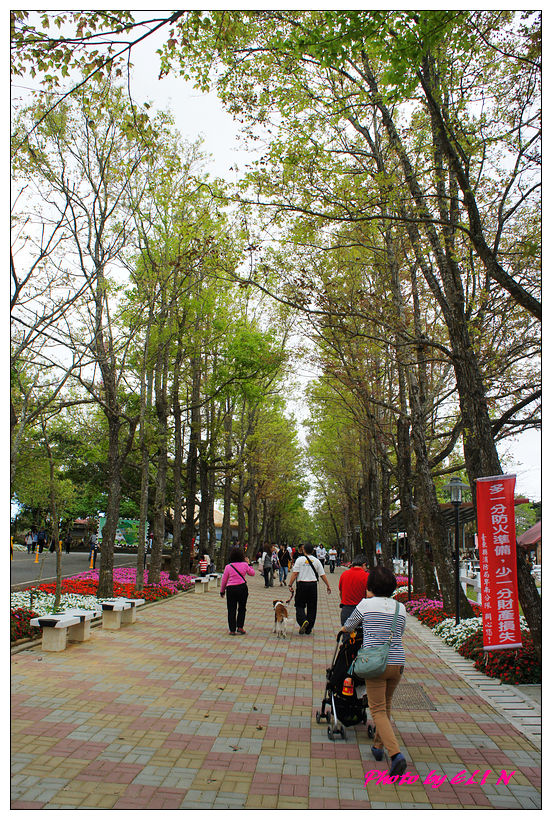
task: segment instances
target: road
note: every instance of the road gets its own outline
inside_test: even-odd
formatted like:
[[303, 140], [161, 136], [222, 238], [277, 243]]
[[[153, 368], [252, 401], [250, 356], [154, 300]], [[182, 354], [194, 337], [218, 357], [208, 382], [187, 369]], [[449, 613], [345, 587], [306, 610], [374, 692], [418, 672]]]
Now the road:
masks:
[[[48, 551], [39, 555], [39, 562], [35, 563], [35, 556], [15, 549], [13, 558], [10, 562], [11, 576], [11, 589], [16, 588], [36, 582], [40, 578], [41, 582], [55, 581], [56, 573], [56, 556]], [[68, 554], [62, 553], [62, 577], [66, 577], [87, 571], [89, 567], [88, 553], [72, 553]], [[115, 553], [114, 560], [114, 566], [136, 567], [136, 555], [130, 555], [122, 553]], [[96, 570], [100, 565], [100, 554], [96, 562]]]

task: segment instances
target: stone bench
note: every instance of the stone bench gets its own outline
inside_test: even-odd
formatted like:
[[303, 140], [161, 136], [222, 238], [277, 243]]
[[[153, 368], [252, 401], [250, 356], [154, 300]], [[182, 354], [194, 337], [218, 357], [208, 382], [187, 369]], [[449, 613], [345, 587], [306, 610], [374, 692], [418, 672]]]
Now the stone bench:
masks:
[[208, 585], [208, 590], [214, 590], [220, 586], [222, 575], [219, 573], [210, 573], [207, 577], [209, 582]]
[[102, 609], [91, 610], [87, 610], [79, 608], [66, 608], [63, 614], [71, 615], [79, 618], [80, 624], [69, 628], [68, 633], [68, 639], [75, 641], [84, 641], [90, 639], [90, 635], [91, 621], [102, 616]]
[[198, 577], [194, 578], [194, 593], [203, 593], [208, 591], [209, 585], [209, 579], [206, 575], [205, 577]]
[[[42, 630], [42, 649], [45, 651], [57, 652], [66, 650], [68, 637], [74, 640], [83, 640], [84, 638], [78, 637], [81, 633], [82, 624], [80, 616], [68, 613], [60, 613], [56, 614], [39, 616], [30, 620], [30, 625], [34, 627], [40, 627]], [[76, 628], [77, 632], [70, 633]]]
[[123, 625], [136, 622], [136, 617], [137, 607], [145, 603], [145, 599], [131, 599], [122, 597], [118, 597], [101, 602], [102, 610], [102, 628], [109, 630], [118, 630]]

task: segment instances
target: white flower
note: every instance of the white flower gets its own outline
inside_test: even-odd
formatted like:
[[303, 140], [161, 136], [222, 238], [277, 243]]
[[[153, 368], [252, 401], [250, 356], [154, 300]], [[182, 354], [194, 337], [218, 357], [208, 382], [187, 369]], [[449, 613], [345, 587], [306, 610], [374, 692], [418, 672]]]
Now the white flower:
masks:
[[[66, 594], [62, 594], [60, 600], [60, 610], [67, 608], [79, 608], [89, 610], [93, 610], [97, 609], [100, 602], [106, 599], [99, 599], [92, 595]], [[54, 608], [55, 594], [34, 591], [32, 609], [39, 616], [51, 614]], [[23, 591], [11, 593], [11, 607], [16, 608], [21, 607], [30, 608], [30, 590], [23, 590]]]
[[[482, 620], [481, 616], [462, 620], [456, 625], [455, 619], [450, 618], [446, 619], [435, 626], [432, 630], [438, 636], [448, 645], [457, 649], [471, 636], [482, 630]], [[527, 623], [524, 617], [520, 615], [520, 626], [522, 631], [527, 629]]]

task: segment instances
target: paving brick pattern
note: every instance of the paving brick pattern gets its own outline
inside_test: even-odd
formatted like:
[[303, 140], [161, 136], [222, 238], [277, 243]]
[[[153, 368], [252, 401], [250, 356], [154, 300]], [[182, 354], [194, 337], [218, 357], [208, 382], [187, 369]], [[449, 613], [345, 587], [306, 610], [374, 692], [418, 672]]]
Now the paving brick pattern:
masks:
[[[278, 585], [268, 590], [259, 574], [251, 578], [245, 636], [228, 636], [225, 603], [215, 591], [203, 595], [185, 594], [139, 612], [137, 622], [113, 633], [95, 629], [89, 642], [72, 644], [62, 653], [43, 653], [39, 645], [12, 656], [12, 809], [353, 809], [540, 809], [541, 752], [414, 635], [404, 635], [407, 660], [404, 682], [421, 686], [434, 709], [395, 709], [393, 715], [398, 739], [409, 762], [408, 772], [420, 776], [409, 784], [364, 783], [366, 771], [387, 771], [388, 763], [373, 761], [365, 727], [349, 727], [346, 740], [328, 740], [326, 723], [317, 724], [314, 717], [324, 695], [325, 673], [335, 650], [339, 616], [336, 573], [329, 576], [334, 592], [330, 597], [321, 587], [317, 622], [313, 635], [299, 636], [296, 625], [289, 640], [278, 640], [272, 633], [272, 602], [283, 591]], [[451, 784], [450, 779], [462, 769], [475, 776], [472, 784]], [[424, 782], [432, 770], [443, 782], [438, 786]]]

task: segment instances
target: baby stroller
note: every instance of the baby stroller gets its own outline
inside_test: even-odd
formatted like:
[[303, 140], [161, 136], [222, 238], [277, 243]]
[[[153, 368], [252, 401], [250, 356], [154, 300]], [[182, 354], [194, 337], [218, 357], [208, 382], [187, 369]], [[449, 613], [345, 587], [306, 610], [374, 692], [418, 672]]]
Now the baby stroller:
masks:
[[[316, 720], [319, 724], [324, 717], [328, 723], [327, 732], [330, 740], [335, 740], [335, 735], [339, 734], [342, 738], [346, 739], [345, 727], [367, 722], [367, 703], [364, 680], [350, 675], [348, 670], [362, 645], [362, 632], [357, 631], [348, 635], [341, 632], [337, 634], [336, 647], [331, 665], [326, 671], [326, 688], [320, 711], [316, 711]], [[370, 724], [367, 728], [369, 738], [374, 737], [375, 731]]]

